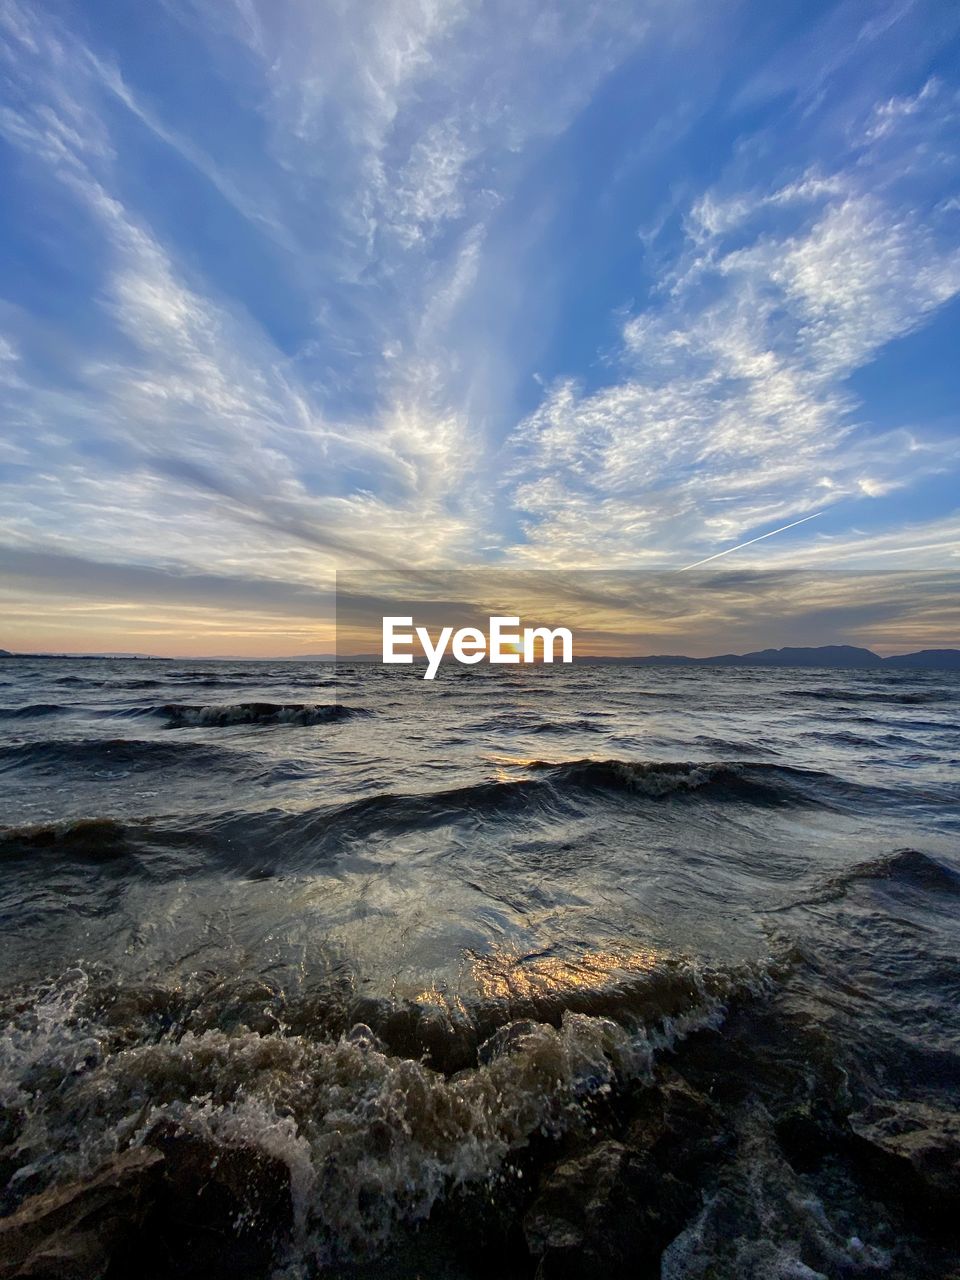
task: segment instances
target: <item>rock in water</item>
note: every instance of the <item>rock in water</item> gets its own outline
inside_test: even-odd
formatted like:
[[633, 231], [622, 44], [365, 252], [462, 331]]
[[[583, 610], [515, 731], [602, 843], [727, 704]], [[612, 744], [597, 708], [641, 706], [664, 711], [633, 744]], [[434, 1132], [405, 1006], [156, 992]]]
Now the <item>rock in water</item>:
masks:
[[291, 1231], [293, 1216], [289, 1169], [283, 1162], [253, 1147], [225, 1147], [164, 1120], [150, 1131], [143, 1146], [120, 1153], [88, 1179], [49, 1189], [29, 1198], [15, 1213], [0, 1221], [0, 1280], [119, 1280], [136, 1275], [139, 1280], [201, 1280], [258, 1280], [269, 1272], [277, 1249]]
[[49, 1189], [29, 1198], [15, 1213], [0, 1221], [0, 1279], [9, 1280], [96, 1280], [107, 1275], [116, 1250], [140, 1230], [156, 1197], [163, 1158], [157, 1150], [131, 1149], [115, 1157], [88, 1180]]
[[658, 1087], [644, 1090], [634, 1102], [634, 1112], [627, 1128], [625, 1141], [633, 1151], [645, 1153], [664, 1173], [669, 1173], [686, 1182], [699, 1183], [704, 1170], [725, 1157], [732, 1139], [725, 1129], [722, 1111], [705, 1096], [695, 1089], [678, 1073], [662, 1067], [657, 1074]]
[[252, 1146], [227, 1147], [163, 1120], [150, 1131], [144, 1144], [163, 1154], [162, 1177], [158, 1194], [129, 1260], [130, 1272], [144, 1279], [175, 1275], [180, 1280], [219, 1280], [256, 1280], [268, 1273], [278, 1245], [290, 1232], [293, 1220], [290, 1170], [284, 1162]]
[[876, 1103], [848, 1119], [857, 1141], [858, 1154], [882, 1188], [885, 1198], [893, 1195], [924, 1215], [948, 1233], [956, 1232], [960, 1198], [960, 1116], [925, 1103], [888, 1100]]
[[696, 1197], [672, 1175], [661, 1172], [651, 1161], [613, 1140], [602, 1143], [581, 1157], [563, 1161], [541, 1184], [540, 1191], [523, 1222], [529, 1250], [540, 1259], [537, 1280], [566, 1280], [589, 1275], [635, 1277], [654, 1266], [663, 1248], [677, 1233], [697, 1205]]

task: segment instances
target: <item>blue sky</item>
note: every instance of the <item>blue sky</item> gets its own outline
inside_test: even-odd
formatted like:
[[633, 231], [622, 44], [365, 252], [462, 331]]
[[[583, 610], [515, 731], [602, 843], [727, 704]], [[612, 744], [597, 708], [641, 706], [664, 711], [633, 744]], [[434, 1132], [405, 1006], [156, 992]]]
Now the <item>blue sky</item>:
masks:
[[43, 4], [0, 1], [0, 396], [0, 599], [7, 647], [254, 653], [323, 648], [335, 569], [493, 564], [526, 568], [679, 568], [814, 514], [815, 518], [732, 554], [738, 563], [784, 567], [950, 568], [960, 566], [960, 7], [945, 3], [741, 3], [404, 0]]

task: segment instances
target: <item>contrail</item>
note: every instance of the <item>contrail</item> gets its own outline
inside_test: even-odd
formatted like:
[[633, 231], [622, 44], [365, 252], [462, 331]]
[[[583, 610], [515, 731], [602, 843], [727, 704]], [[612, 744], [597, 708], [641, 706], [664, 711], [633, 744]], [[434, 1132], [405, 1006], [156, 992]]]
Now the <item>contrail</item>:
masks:
[[721, 551], [692, 564], [683, 567], [680, 571], [684, 571], [700, 566], [723, 556], [727, 555], [767, 538], [818, 517], [825, 513], [821, 511], [800, 519], [791, 523], [758, 536], [745, 542]]

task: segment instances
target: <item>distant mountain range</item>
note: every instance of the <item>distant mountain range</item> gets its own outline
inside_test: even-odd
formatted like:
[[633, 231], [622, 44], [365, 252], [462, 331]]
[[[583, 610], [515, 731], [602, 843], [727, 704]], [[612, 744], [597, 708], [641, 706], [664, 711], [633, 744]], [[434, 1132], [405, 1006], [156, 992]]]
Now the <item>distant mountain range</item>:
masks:
[[72, 653], [20, 653], [0, 649], [0, 658], [57, 659], [108, 659], [149, 660], [153, 661], [160, 660], [149, 654], [125, 652], [111, 652], [80, 654]]
[[[884, 658], [869, 649], [846, 645], [829, 645], [813, 647], [789, 647], [699, 658], [682, 655], [662, 655], [611, 657], [582, 656], [575, 660], [579, 663], [647, 666], [770, 667], [864, 669], [960, 670], [960, 649], [928, 649]], [[107, 654], [17, 654], [0, 648], [0, 658], [103, 658], [148, 659], [150, 655], [117, 653]], [[334, 662], [338, 660], [335, 654], [316, 654], [290, 658], [273, 658], [268, 661], [287, 661], [304, 660]], [[341, 662], [380, 662], [379, 653], [343, 655]], [[257, 660], [225, 657], [210, 660]]]
[[[16, 652], [0, 649], [0, 658], [83, 660], [93, 660], [116, 659], [161, 662], [193, 662], [216, 661], [249, 662], [308, 661], [336, 662], [336, 654], [272, 655], [257, 657], [248, 655], [224, 654], [198, 656], [186, 654], [173, 657], [134, 652], [57, 653], [49, 652]], [[375, 657], [379, 660], [379, 655], [369, 655]]]
[[960, 649], [929, 649], [884, 658], [869, 649], [846, 645], [829, 645], [813, 647], [791, 647], [767, 649], [740, 654], [731, 653], [702, 658], [679, 655], [659, 655], [618, 658], [582, 658], [577, 661], [650, 666], [654, 665], [728, 667], [733, 666], [794, 667], [856, 669], [917, 669], [960, 670]]
[[[869, 649], [845, 645], [830, 645], [815, 647], [794, 647], [754, 651], [743, 654], [726, 654], [702, 658], [679, 655], [662, 655], [606, 657], [586, 655], [575, 658], [575, 663], [651, 666], [757, 666], [859, 669], [883, 668], [960, 670], [960, 649], [930, 649], [884, 658]], [[379, 653], [359, 653], [340, 656], [339, 662], [381, 662]], [[337, 661], [336, 655], [322, 655], [326, 660]], [[446, 655], [445, 662], [454, 661]]]

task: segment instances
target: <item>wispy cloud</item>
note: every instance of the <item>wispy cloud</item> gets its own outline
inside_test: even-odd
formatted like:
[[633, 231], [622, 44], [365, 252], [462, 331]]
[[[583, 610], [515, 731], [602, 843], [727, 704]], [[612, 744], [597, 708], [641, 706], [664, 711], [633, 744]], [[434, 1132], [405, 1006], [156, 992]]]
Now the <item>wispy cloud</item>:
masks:
[[[705, 192], [690, 205], [685, 240], [648, 307], [625, 319], [617, 359], [622, 379], [586, 393], [572, 380], [560, 380], [515, 432], [514, 502], [524, 518], [525, 539], [514, 551], [525, 558], [548, 557], [553, 563], [585, 563], [599, 555], [625, 565], [657, 545], [664, 562], [676, 562], [686, 548], [709, 550], [777, 520], [809, 518], [809, 510], [851, 499], [878, 497], [958, 463], [957, 439], [923, 438], [914, 430], [869, 431], [858, 417], [862, 407], [848, 380], [890, 341], [907, 336], [960, 292], [960, 250], [939, 209], [912, 203], [888, 181], [885, 164], [872, 165], [860, 148], [833, 174], [812, 168], [767, 191]], [[608, 504], [634, 493], [638, 518], [627, 536], [622, 524], [610, 546]], [[935, 114], [928, 123], [934, 135], [943, 124]], [[564, 513], [573, 506], [581, 517], [571, 524]]]
[[[849, 2], [780, 43], [755, 28], [747, 0], [711, 17], [687, 3], [377, 0], [369, 5], [167, 0], [127, 32], [94, 12], [0, 0], [0, 134], [11, 169], [9, 284], [0, 302], [0, 541], [19, 555], [73, 556], [77, 563], [171, 575], [174, 585], [213, 577], [275, 584], [278, 602], [329, 582], [342, 565], [505, 563], [554, 566], [686, 564], [825, 510], [823, 521], [749, 554], [814, 554], [951, 556], [950, 510], [914, 512], [909, 503], [960, 470], [956, 434], [942, 406], [886, 413], [883, 394], [856, 381], [891, 345], [932, 325], [960, 291], [957, 87], [947, 68], [927, 66], [950, 25], [886, 4], [869, 21]], [[908, 23], [922, 24], [915, 58], [894, 59]], [[78, 569], [92, 597], [106, 589], [104, 573]], [[155, 76], [157, 59], [177, 68], [176, 78]], [[902, 533], [915, 552], [893, 550]]]

